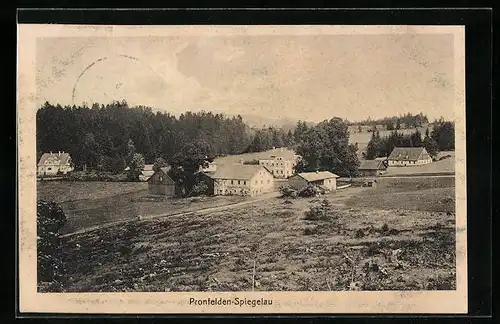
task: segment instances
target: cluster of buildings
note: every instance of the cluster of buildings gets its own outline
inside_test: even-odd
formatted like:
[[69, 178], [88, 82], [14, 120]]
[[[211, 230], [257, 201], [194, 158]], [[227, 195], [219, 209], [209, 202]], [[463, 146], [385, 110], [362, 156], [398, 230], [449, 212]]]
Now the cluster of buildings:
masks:
[[[259, 159], [257, 163], [247, 164], [241, 159], [235, 162], [223, 163], [210, 163], [206, 168], [200, 168], [199, 173], [203, 175], [211, 193], [215, 195], [232, 195], [255, 196], [274, 191], [279, 179], [286, 181], [289, 186], [298, 190], [310, 185], [319, 186], [327, 190], [337, 190], [337, 175], [328, 171], [295, 173], [294, 168], [297, 162], [297, 156], [284, 154], [273, 154], [268, 157]], [[363, 161], [358, 169], [361, 177], [374, 177], [384, 174], [389, 166], [413, 166], [431, 163], [432, 159], [424, 147], [396, 147], [388, 157]], [[146, 165], [140, 176], [140, 181], [147, 181], [150, 194], [172, 196], [177, 193], [176, 183], [168, 175], [169, 167], [161, 168], [155, 172], [152, 165]], [[43, 154], [38, 164], [38, 176], [54, 176], [67, 173], [73, 170], [73, 166], [70, 155], [65, 152], [50, 153]]]

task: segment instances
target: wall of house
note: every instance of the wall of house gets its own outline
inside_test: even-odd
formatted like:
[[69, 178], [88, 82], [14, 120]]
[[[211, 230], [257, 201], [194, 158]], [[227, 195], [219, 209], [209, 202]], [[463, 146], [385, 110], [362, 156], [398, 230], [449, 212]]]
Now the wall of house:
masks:
[[224, 179], [214, 179], [214, 195], [250, 195], [250, 180], [246, 180]]
[[160, 171], [152, 175], [148, 182], [148, 193], [158, 195], [175, 196], [175, 183], [168, 177]]
[[377, 176], [379, 174], [378, 170], [358, 170], [360, 176], [364, 177], [369, 176]]
[[336, 178], [332, 178], [330, 179], [325, 179], [323, 183], [323, 186], [329, 190], [336, 190], [337, 188], [336, 182]]
[[409, 166], [422, 165], [432, 163], [432, 159], [430, 158], [428, 159], [424, 159], [413, 161], [405, 161], [389, 160], [388, 163], [389, 166]]
[[250, 184], [250, 195], [253, 196], [262, 194], [273, 191], [274, 187], [274, 180], [273, 175], [272, 175], [268, 172], [264, 170], [261, 170], [251, 179]]
[[293, 161], [276, 158], [277, 159], [267, 159], [259, 160], [259, 165], [264, 166], [270, 171], [275, 178], [281, 178], [285, 179], [293, 175], [293, 167], [295, 166], [295, 162]]
[[59, 165], [54, 165], [48, 164], [46, 165], [38, 166], [38, 175], [41, 176], [50, 176], [57, 175], [57, 174], [59, 170]]

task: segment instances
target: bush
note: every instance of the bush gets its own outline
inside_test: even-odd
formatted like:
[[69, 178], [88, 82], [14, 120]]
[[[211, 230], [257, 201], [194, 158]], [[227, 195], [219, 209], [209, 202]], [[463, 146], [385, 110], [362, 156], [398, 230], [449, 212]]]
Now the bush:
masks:
[[250, 165], [259, 165], [259, 160], [255, 159], [252, 160], [244, 161], [243, 164]]
[[[60, 282], [64, 271], [60, 246], [59, 230], [66, 224], [66, 216], [60, 206], [54, 202], [50, 202], [39, 200], [37, 206], [37, 258], [38, 282]], [[50, 287], [54, 287], [58, 285], [51, 284]]]
[[313, 235], [318, 233], [318, 227], [316, 226], [309, 226], [304, 229], [304, 235]]
[[310, 207], [310, 208], [305, 214], [305, 219], [308, 220], [327, 220], [331, 219], [336, 218], [336, 215], [335, 215], [332, 207], [329, 201], [325, 199], [318, 205]]
[[201, 181], [200, 181], [192, 187], [192, 189], [190, 193], [190, 196], [198, 196], [207, 194], [208, 190], [208, 186], [205, 182]]
[[324, 193], [324, 191], [317, 187], [312, 185], [309, 185], [299, 191], [298, 196], [303, 197], [313, 197]]
[[291, 187], [289, 186], [280, 186], [279, 189], [279, 191], [281, 195], [281, 197], [288, 197], [293, 198], [297, 196], [297, 191]]
[[63, 180], [74, 181], [94, 181], [115, 182], [124, 182], [128, 180], [128, 177], [126, 173], [120, 173], [114, 174], [110, 172], [90, 170], [91, 171], [74, 171], [67, 174], [63, 176]]

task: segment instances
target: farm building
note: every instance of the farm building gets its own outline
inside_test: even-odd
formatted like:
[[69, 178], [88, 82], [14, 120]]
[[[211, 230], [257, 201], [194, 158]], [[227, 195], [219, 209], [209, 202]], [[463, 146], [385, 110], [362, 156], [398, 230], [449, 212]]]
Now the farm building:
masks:
[[288, 183], [293, 189], [300, 190], [309, 185], [317, 186], [329, 190], [336, 190], [337, 186], [336, 181], [339, 176], [335, 174], [328, 171], [318, 171], [314, 172], [308, 172], [300, 173], [296, 174], [288, 179]]
[[150, 194], [159, 195], [174, 196], [176, 192], [176, 188], [175, 183], [172, 179], [168, 174], [169, 168], [165, 167], [160, 169], [156, 172], [154, 172], [152, 176], [147, 179], [148, 185], [148, 190]]
[[44, 153], [41, 157], [37, 166], [37, 172], [38, 176], [53, 176], [59, 174], [65, 174], [69, 172], [74, 170], [71, 158], [68, 152], [60, 152], [54, 153]]
[[207, 173], [205, 174], [213, 180], [213, 191], [214, 195], [243, 195], [254, 196], [272, 191], [273, 189], [274, 180], [272, 174], [264, 167], [257, 165], [247, 165], [239, 163], [231, 164], [219, 165], [214, 173]]
[[424, 147], [395, 147], [388, 158], [388, 166], [409, 166], [422, 165], [432, 163], [432, 159]]
[[285, 158], [287, 157], [273, 155], [268, 159], [263, 159], [259, 160], [259, 165], [266, 167], [273, 175], [276, 178], [281, 178], [285, 179], [293, 175], [294, 172], [293, 169], [296, 164], [296, 158]]
[[387, 169], [387, 167], [384, 161], [380, 160], [364, 160], [366, 161], [362, 161], [358, 169], [359, 175], [363, 177], [370, 176], [377, 176], [384, 173]]

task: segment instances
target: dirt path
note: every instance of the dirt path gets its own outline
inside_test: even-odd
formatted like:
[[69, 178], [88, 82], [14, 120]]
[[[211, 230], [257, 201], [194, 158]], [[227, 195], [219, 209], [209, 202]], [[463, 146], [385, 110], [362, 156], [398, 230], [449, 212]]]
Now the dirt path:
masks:
[[117, 221], [93, 226], [86, 228], [70, 233], [65, 234], [60, 236], [62, 238], [68, 237], [93, 231], [136, 220], [149, 220], [162, 217], [171, 216], [181, 216], [195, 214], [202, 214], [226, 210], [265, 200], [272, 198], [275, 198], [279, 196], [279, 192], [271, 192], [248, 200], [236, 203], [233, 203], [221, 206], [206, 208], [193, 211], [184, 212], [178, 213], [167, 213], [152, 215], [141, 215], [138, 217], [124, 219]]

